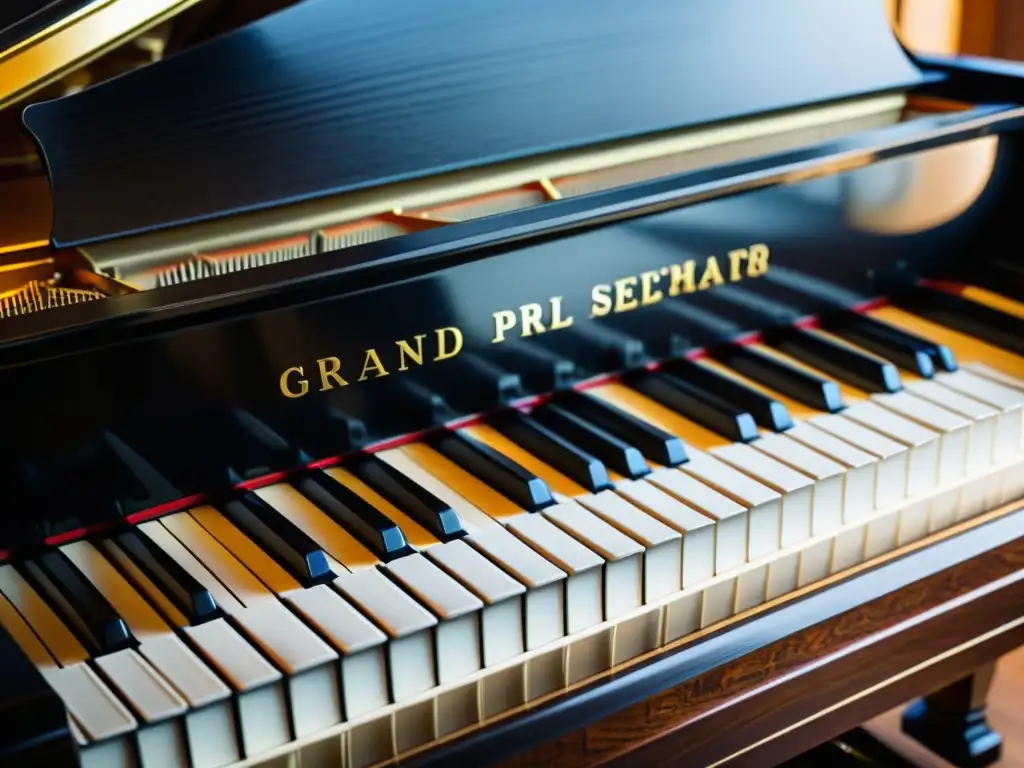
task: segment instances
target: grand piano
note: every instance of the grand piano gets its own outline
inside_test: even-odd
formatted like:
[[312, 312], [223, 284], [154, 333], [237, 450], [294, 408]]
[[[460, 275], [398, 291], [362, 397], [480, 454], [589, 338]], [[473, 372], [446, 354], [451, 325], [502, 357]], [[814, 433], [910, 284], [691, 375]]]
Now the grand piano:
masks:
[[909, 699], [903, 730], [957, 767], [991, 765], [1002, 743], [984, 716], [995, 661], [1024, 641], [1024, 268], [1019, 255], [1024, 69], [998, 61], [917, 57], [898, 42], [881, 4], [856, 0], [609, 0], [198, 2], [165, 0], [7, 1], [0, 13], [0, 125], [14, 126], [0, 170], [0, 401], [12, 407], [0, 444], [0, 764], [97, 767], [615, 765], [760, 766], [779, 764]]

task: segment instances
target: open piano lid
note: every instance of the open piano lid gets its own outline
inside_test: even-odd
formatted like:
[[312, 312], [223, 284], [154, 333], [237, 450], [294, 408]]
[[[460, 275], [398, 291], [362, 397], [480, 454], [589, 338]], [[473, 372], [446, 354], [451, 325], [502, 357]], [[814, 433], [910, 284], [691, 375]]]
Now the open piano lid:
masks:
[[25, 97], [141, 33], [202, 0], [0, 0], [0, 109]]
[[189, 51], [70, 96], [28, 107], [24, 122], [40, 144], [50, 174], [55, 210], [53, 242], [60, 247], [76, 246], [506, 160], [913, 87], [924, 78], [891, 31], [882, 3], [863, 0], [679, 0], [671, 4], [660, 0], [511, 0], [491, 4], [472, 0], [417, 0], [413, 14], [407, 0], [307, 0]]

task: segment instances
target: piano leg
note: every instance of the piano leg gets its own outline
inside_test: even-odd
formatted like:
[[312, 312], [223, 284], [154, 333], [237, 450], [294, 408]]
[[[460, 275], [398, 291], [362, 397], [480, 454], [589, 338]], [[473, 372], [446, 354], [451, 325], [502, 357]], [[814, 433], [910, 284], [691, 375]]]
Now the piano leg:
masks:
[[958, 768], [980, 768], [994, 764], [1000, 759], [1002, 750], [1002, 737], [988, 725], [985, 714], [987, 697], [995, 670], [995, 662], [976, 669], [973, 674], [960, 680], [913, 703], [905, 712], [902, 719], [902, 731]]

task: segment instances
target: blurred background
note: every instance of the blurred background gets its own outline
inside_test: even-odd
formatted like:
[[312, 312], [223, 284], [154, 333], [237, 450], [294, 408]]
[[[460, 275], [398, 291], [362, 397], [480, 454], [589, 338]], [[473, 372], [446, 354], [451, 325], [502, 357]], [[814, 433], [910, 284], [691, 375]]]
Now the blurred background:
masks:
[[1024, 3], [1020, 0], [881, 0], [886, 5], [894, 26], [898, 31], [904, 43], [915, 52], [934, 54], [962, 54], [1018, 60], [1024, 60]]

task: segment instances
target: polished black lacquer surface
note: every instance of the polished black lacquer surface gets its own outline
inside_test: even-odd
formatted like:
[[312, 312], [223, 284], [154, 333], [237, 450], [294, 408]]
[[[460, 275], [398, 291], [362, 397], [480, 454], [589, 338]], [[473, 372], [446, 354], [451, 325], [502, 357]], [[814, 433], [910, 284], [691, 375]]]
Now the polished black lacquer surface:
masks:
[[[17, 546], [197, 495], [226, 493], [235, 485], [506, 404], [510, 393], [544, 394], [557, 366], [584, 378], [735, 339], [740, 335], [905, 289], [920, 277], [968, 278], [977, 273], [978, 249], [1015, 221], [1011, 201], [1018, 192], [1016, 110], [994, 106], [892, 126], [826, 145], [569, 200], [223, 277], [0, 322], [0, 396], [7, 402], [47, 402], [43, 420], [14, 417], [6, 427], [4, 472], [38, 515], [6, 514], [0, 527], [0, 547]], [[952, 146], [965, 147], [990, 165], [972, 161], [974, 180], [950, 187], [947, 200], [914, 179], [966, 172]], [[547, 331], [524, 337], [520, 319], [498, 339], [496, 314], [536, 303]], [[659, 300], [640, 307], [642, 274], [654, 272]], [[926, 217], [893, 217], [893, 198], [913, 200]], [[741, 304], [728, 295], [735, 287], [764, 301]], [[523, 347], [547, 350], [547, 355], [523, 356]], [[733, 266], [728, 253], [739, 250], [747, 255]]]
[[473, 0], [419, 0], [414, 8], [405, 0], [307, 0], [190, 52], [63, 99], [29, 107], [24, 120], [41, 145], [51, 177], [55, 202], [54, 242], [65, 246], [471, 166], [907, 87], [922, 79], [889, 31], [882, 6], [857, 0], [740, 0], [620, 1], [616, 0], [519, 0], [483, 5]]

